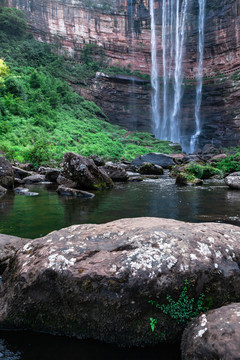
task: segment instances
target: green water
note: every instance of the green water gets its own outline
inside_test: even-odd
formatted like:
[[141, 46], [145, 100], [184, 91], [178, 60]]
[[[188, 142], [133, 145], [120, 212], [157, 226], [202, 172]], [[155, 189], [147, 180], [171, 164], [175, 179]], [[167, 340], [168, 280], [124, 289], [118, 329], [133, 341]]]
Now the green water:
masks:
[[0, 198], [0, 232], [28, 238], [34, 238], [42, 236], [52, 231], [75, 224], [86, 223], [103, 223], [122, 218], [150, 216], [168, 218], [192, 222], [214, 221], [231, 223], [240, 226], [240, 191], [232, 191], [217, 181], [209, 182], [200, 187], [179, 187], [175, 185], [173, 180], [166, 177], [156, 180], [147, 180], [141, 183], [118, 184], [111, 190], [97, 193], [93, 199], [85, 199], [57, 196], [56, 186], [48, 185], [29, 186], [30, 191], [39, 192], [38, 196], [32, 197], [10, 193]]

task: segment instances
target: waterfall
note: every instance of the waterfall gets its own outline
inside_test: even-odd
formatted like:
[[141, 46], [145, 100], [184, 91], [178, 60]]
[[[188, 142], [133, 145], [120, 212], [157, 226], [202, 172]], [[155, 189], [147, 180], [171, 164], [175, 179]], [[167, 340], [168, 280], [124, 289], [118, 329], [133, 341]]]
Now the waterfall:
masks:
[[[156, 11], [154, 7], [154, 0], [150, 0], [151, 34], [151, 57], [152, 63], [151, 74], [152, 96], [152, 119], [154, 135], [158, 138], [175, 142], [182, 143], [183, 137], [181, 130], [181, 101], [183, 93], [183, 65], [186, 34], [187, 16], [190, 0], [162, 0], [162, 33], [161, 37], [162, 47], [162, 75], [163, 79], [162, 83], [161, 94], [160, 95], [159, 76], [159, 70], [157, 54], [156, 23]], [[204, 30], [205, 4], [206, 0], [198, 0], [199, 4], [198, 29], [198, 58], [197, 81], [195, 111], [195, 124], [196, 130], [189, 141], [188, 148], [194, 149], [198, 138], [201, 132], [200, 109], [202, 97], [202, 71], [204, 43]]]
[[205, 8], [206, 0], [198, 0], [199, 6], [198, 29], [198, 60], [197, 79], [198, 83], [196, 88], [196, 92], [195, 115], [195, 122], [196, 128], [195, 133], [191, 136], [190, 147], [190, 151], [192, 154], [196, 148], [197, 143], [199, 135], [201, 134], [201, 127], [200, 108], [202, 100], [202, 86], [203, 64], [204, 41], [204, 34], [205, 12]]
[[158, 70], [157, 53], [156, 32], [155, 13], [154, 4], [154, 0], [150, 0], [150, 6], [151, 28], [151, 59], [152, 63], [151, 72], [152, 98], [151, 96], [152, 104], [152, 114], [153, 132], [156, 137], [159, 137], [160, 135], [159, 131], [160, 127], [160, 102], [159, 104], [160, 91], [158, 75], [159, 75]]
[[176, 21], [175, 36], [175, 60], [174, 83], [174, 94], [173, 109], [171, 114], [170, 123], [170, 140], [174, 142], [180, 142], [180, 110], [182, 91], [182, 84], [183, 80], [182, 69], [183, 54], [183, 50], [185, 35], [185, 29], [187, 10], [188, 4], [188, 0], [183, 0], [180, 12], [180, 0], [175, 0], [177, 1], [176, 8], [176, 18], [175, 23]]
[[[134, 77], [131, 81], [131, 91], [129, 99], [130, 103], [130, 108], [132, 120], [131, 119], [132, 127], [133, 129], [137, 129], [137, 109], [135, 92], [136, 92], [135, 80]], [[134, 16], [135, 4], [134, 0], [130, 0], [128, 4], [129, 13], [130, 17], [130, 23], [129, 27], [130, 31], [131, 47], [132, 58], [132, 62], [134, 65], [135, 55], [135, 47], [134, 40], [135, 36], [134, 31], [135, 33], [134, 22]]]

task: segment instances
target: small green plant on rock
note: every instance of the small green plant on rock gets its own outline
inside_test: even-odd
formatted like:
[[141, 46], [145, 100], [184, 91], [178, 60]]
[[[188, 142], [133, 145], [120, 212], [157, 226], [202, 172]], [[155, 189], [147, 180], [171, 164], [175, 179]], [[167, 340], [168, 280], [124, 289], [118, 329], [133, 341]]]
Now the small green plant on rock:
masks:
[[[176, 320], [180, 324], [189, 322], [193, 318], [197, 317], [201, 313], [206, 311], [204, 304], [205, 295], [201, 294], [196, 302], [194, 298], [190, 298], [187, 293], [188, 293], [188, 282], [189, 281], [185, 280], [185, 284], [183, 289], [179, 297], [176, 301], [168, 294], [166, 298], [169, 304], [160, 304], [156, 301], [150, 300], [149, 303], [157, 307], [156, 308], [161, 310], [164, 314], [169, 315], [172, 319]], [[157, 320], [153, 318], [150, 318], [150, 325], [153, 332], [157, 323]]]

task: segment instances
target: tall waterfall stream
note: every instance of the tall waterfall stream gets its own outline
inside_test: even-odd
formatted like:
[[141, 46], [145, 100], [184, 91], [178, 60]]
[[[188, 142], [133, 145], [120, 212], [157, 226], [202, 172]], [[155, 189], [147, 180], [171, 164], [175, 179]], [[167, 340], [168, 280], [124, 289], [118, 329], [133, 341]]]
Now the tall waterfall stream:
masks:
[[[151, 32], [151, 58], [152, 62], [151, 73], [152, 97], [152, 122], [154, 135], [161, 140], [169, 140], [180, 143], [185, 151], [189, 152], [193, 152], [196, 148], [201, 130], [201, 123], [200, 110], [202, 98], [203, 53], [204, 49], [205, 0], [198, 0], [199, 5], [198, 24], [198, 44], [197, 49], [198, 55], [196, 75], [197, 82], [196, 89], [195, 114], [195, 128], [194, 132], [187, 141], [183, 142], [183, 135], [181, 125], [181, 101], [183, 93], [183, 82], [184, 76], [183, 65], [187, 22], [188, 18], [189, 0], [162, 0], [161, 11], [157, 11], [154, 0], [150, 0]], [[162, 53], [162, 69], [160, 69], [158, 55], [158, 46], [161, 40]], [[162, 25], [162, 33], [161, 38], [157, 36], [157, 19]], [[162, 18], [158, 19], [160, 13], [162, 14]], [[160, 83], [163, 87], [160, 92]], [[162, 77], [162, 81], [160, 82], [160, 73]]]

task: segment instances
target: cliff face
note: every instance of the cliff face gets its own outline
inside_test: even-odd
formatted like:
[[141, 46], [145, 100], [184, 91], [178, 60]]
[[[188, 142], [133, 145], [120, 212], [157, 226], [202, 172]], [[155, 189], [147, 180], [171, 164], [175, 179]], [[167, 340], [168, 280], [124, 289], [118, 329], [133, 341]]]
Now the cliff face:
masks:
[[[95, 43], [104, 49], [112, 64], [124, 66], [150, 73], [151, 57], [150, 49], [151, 40], [150, 17], [148, 0], [82, 0], [5, 0], [8, 6], [19, 8], [26, 13], [33, 32], [38, 40], [55, 42], [75, 58], [79, 58], [81, 49], [88, 43]], [[205, 49], [204, 56], [204, 75], [210, 76], [240, 67], [240, 0], [223, 0], [215, 2], [211, 0], [207, 0], [206, 9]], [[188, 25], [186, 37], [188, 40], [186, 46], [187, 54], [184, 65], [186, 78], [194, 76], [195, 72], [197, 53], [197, 2], [191, 2], [195, 5], [189, 5]], [[157, 31], [159, 40], [161, 37], [161, 13], [158, 18]], [[159, 41], [158, 47], [159, 61], [161, 58], [161, 45]], [[161, 9], [159, 0], [155, 0], [155, 7]]]
[[[104, 49], [110, 64], [124, 66], [147, 73], [151, 71], [151, 36], [149, 6], [149, 0], [10, 0], [5, 0], [6, 5], [23, 10], [26, 14], [33, 33], [38, 40], [56, 43], [61, 50], [78, 59], [85, 44], [95, 43]], [[224, 145], [237, 144], [240, 140], [240, 112], [238, 104], [240, 99], [239, 84], [231, 78], [235, 71], [240, 69], [240, 0], [222, 0], [216, 1], [206, 0], [205, 43], [203, 67], [204, 77], [216, 78], [204, 81], [202, 110], [203, 128], [202, 143], [207, 142], [213, 137], [218, 142]], [[150, 102], [151, 97], [149, 85], [125, 79], [125, 81], [115, 78], [98, 77], [89, 89], [83, 88], [77, 90], [97, 102], [107, 114], [112, 121], [130, 128], [151, 129]], [[190, 79], [195, 78], [197, 62], [197, 43], [198, 35], [197, 20], [198, 8], [197, 1], [190, 1], [184, 62], [183, 66], [185, 78]], [[188, 84], [185, 89], [185, 94], [183, 100], [183, 111], [184, 116], [183, 125], [187, 133], [194, 122], [190, 110], [194, 105], [193, 88]], [[157, 38], [161, 39], [161, 12], [157, 22]], [[160, 70], [160, 76], [162, 67], [161, 60], [162, 56], [161, 40], [158, 45], [158, 54]], [[160, 10], [161, 0], [155, 0], [155, 7]], [[223, 79], [222, 83], [218, 78], [219, 74]]]

